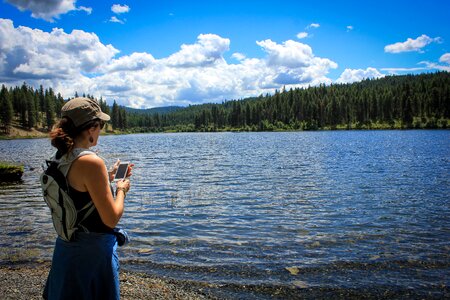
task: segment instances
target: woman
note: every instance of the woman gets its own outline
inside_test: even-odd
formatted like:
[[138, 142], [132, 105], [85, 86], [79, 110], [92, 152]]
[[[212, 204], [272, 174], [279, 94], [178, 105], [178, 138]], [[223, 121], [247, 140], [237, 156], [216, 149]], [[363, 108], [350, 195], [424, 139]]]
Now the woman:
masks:
[[[109, 175], [103, 160], [93, 152], [86, 155], [78, 157], [72, 164], [66, 177], [69, 187], [69, 194], [78, 211], [92, 200], [95, 207], [94, 211], [85, 219], [77, 218], [81, 223], [69, 242], [57, 237], [53, 257], [52, 265], [43, 295], [45, 299], [120, 299], [118, 271], [119, 265], [116, 252], [117, 244], [117, 238], [114, 229], [118, 223], [124, 211], [124, 200], [131, 184], [128, 179], [118, 181], [116, 191], [114, 196], [110, 182], [114, 178], [112, 171]], [[60, 159], [80, 152], [80, 149], [88, 149], [97, 144], [100, 132], [106, 121], [110, 120], [110, 116], [102, 112], [96, 101], [86, 98], [76, 98], [67, 102], [62, 108], [62, 118], [50, 134], [52, 145], [57, 148], [56, 158]], [[131, 174], [132, 164], [128, 170], [128, 178]]]

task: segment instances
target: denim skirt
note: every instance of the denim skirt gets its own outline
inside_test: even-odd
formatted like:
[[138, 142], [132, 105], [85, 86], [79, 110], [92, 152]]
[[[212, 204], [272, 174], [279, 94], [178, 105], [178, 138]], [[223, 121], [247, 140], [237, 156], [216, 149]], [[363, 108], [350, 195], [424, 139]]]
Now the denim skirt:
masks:
[[94, 233], [76, 232], [72, 242], [66, 242], [58, 237], [56, 241], [53, 255], [52, 264], [44, 291], [43, 295], [44, 299], [81, 299], [85, 300], [92, 299], [120, 299], [119, 276], [119, 260], [116, 252], [117, 248], [117, 240], [115, 234], [101, 233]]

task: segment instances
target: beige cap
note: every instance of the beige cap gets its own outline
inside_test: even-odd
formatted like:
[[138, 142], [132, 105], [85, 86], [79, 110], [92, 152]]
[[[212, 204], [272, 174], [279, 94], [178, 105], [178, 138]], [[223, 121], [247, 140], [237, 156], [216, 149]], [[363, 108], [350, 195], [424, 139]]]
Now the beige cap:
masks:
[[76, 127], [78, 127], [92, 120], [99, 119], [105, 121], [110, 121], [110, 116], [102, 112], [100, 107], [96, 101], [88, 98], [83, 97], [79, 97], [68, 101], [62, 108], [61, 111], [62, 117], [67, 117], [71, 119]]

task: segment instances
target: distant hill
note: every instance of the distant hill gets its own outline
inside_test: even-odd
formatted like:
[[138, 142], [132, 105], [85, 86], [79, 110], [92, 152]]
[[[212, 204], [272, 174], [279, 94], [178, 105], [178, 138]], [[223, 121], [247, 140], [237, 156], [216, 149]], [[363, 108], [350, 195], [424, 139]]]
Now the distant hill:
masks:
[[124, 107], [125, 111], [129, 113], [144, 114], [166, 114], [174, 112], [179, 110], [184, 109], [184, 107], [178, 106], [167, 106], [165, 107], [158, 107], [147, 109], [137, 109], [128, 107]]

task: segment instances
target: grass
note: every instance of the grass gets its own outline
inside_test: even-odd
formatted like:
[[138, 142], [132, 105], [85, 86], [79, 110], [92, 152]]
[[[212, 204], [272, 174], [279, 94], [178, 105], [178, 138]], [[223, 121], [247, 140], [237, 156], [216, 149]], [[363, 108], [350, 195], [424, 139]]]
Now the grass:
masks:
[[24, 166], [22, 165], [15, 164], [6, 162], [0, 162], [0, 182], [4, 182], [19, 181], [21, 178], [23, 174], [24, 170]]

